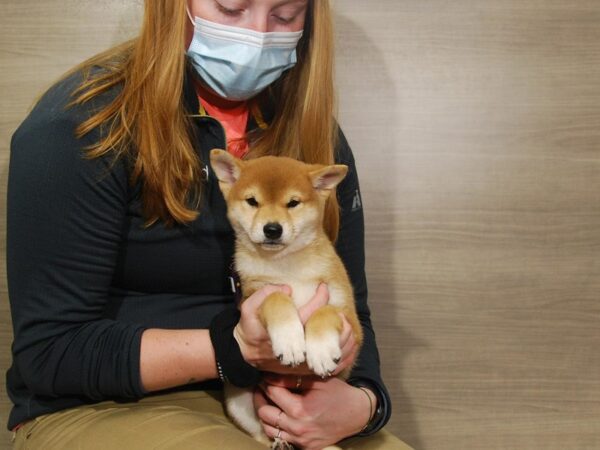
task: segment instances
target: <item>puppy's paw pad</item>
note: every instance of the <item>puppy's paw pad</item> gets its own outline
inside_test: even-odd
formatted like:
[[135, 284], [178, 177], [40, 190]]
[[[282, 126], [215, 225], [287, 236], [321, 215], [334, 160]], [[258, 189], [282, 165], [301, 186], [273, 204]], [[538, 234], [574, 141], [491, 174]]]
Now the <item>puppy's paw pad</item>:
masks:
[[306, 348], [304, 338], [304, 330], [300, 321], [290, 323], [283, 325], [269, 327], [269, 334], [271, 339], [273, 351], [277, 358], [283, 365], [290, 366], [297, 366], [306, 360], [305, 356]]
[[310, 369], [318, 375], [324, 378], [330, 376], [337, 366], [341, 358], [341, 349], [339, 345], [339, 335], [334, 332], [320, 336], [319, 338], [307, 339], [307, 362]]

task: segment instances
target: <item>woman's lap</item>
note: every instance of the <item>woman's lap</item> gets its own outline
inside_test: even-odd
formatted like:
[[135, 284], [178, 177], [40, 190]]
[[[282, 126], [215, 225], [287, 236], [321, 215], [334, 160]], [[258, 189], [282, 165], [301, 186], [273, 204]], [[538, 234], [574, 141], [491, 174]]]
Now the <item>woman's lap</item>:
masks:
[[[98, 404], [71, 409], [39, 417], [27, 423], [17, 431], [14, 446], [14, 450], [59, 449], [101, 450], [122, 448], [130, 450], [160, 449], [195, 450], [211, 449], [226, 450], [264, 450], [265, 447], [235, 427], [225, 416], [219, 392], [189, 391], [150, 396], [133, 403], [102, 402]], [[342, 442], [341, 447], [349, 450], [392, 449], [404, 450], [411, 449], [389, 433], [380, 432], [370, 438], [355, 438]]]

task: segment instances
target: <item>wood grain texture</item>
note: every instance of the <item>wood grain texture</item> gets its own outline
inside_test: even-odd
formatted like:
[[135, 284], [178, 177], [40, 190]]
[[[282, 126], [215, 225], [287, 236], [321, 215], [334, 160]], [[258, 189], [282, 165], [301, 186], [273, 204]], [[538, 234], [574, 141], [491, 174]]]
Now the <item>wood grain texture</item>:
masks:
[[[10, 449], [11, 435], [6, 429], [6, 425], [10, 409], [12, 405], [9, 400], [6, 394], [6, 388], [4, 382], [4, 375], [6, 371], [10, 366], [12, 358], [11, 357], [10, 347], [12, 340], [12, 322], [10, 316], [10, 311], [8, 301], [8, 296], [6, 291], [0, 291], [0, 368], [2, 377], [2, 381], [0, 389], [0, 449]], [[3, 272], [2, 277], [5, 277]]]
[[[385, 378], [393, 396], [394, 414], [388, 428], [417, 449], [600, 449], [600, 156], [600, 2], [593, 0], [562, 1], [554, 0], [402, 0], [335, 0], [340, 122], [354, 150], [359, 167], [367, 226], [367, 264], [371, 303]], [[42, 2], [5, 0], [0, 21], [0, 200], [0, 210], [4, 218], [9, 138], [37, 95], [71, 65], [135, 33], [142, 1], [108, 0], [50, 0]], [[0, 262], [0, 368], [3, 372], [9, 365], [10, 327], [3, 258]], [[9, 406], [2, 386], [0, 405], [0, 422], [5, 422]], [[0, 220], [0, 237], [5, 235], [5, 220]]]
[[390, 429], [418, 449], [600, 449], [600, 204], [600, 3], [592, 1], [394, 1], [336, 1], [341, 122], [358, 159], [366, 211], [368, 267], [372, 307], [386, 379], [395, 401]]

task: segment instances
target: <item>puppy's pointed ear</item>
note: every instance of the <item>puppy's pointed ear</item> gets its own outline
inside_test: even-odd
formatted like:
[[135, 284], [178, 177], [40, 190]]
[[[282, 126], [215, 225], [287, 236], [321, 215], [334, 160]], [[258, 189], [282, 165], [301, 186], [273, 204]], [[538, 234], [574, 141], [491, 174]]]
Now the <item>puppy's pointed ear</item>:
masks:
[[309, 175], [313, 186], [321, 195], [328, 196], [331, 191], [344, 179], [348, 171], [348, 166], [344, 165], [330, 165], [310, 172]]
[[239, 178], [241, 173], [241, 168], [242, 162], [224, 150], [218, 149], [213, 149], [210, 153], [210, 159], [212, 168], [220, 183], [223, 183], [231, 185], [235, 183]]

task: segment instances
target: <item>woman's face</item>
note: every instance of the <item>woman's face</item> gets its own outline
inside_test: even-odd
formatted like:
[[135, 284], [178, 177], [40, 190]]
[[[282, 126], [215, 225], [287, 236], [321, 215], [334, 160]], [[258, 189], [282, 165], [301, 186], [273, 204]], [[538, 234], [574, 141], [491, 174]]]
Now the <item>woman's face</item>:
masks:
[[[196, 17], [218, 24], [246, 29], [261, 32], [298, 32], [303, 30], [308, 7], [312, 0], [186, 0], [189, 13], [192, 19]], [[187, 21], [185, 49], [189, 49], [194, 33], [194, 25], [191, 21]], [[204, 86], [209, 94], [213, 93], [208, 86]]]
[[303, 29], [309, 0], [187, 0], [189, 9], [192, 17], [198, 17], [213, 22], [263, 32], [270, 32], [299, 31]]

